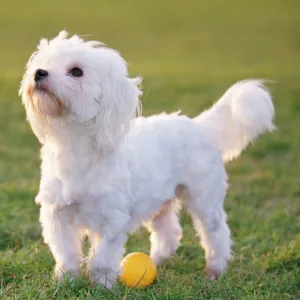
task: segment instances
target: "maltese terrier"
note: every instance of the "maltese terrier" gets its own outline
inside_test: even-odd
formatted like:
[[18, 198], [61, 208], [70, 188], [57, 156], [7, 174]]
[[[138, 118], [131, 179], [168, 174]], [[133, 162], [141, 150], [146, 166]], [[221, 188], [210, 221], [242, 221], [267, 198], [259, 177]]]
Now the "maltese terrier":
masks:
[[63, 31], [52, 40], [43, 39], [29, 60], [20, 90], [27, 117], [34, 133], [42, 145], [41, 154], [42, 159], [40, 189], [35, 201], [41, 205], [40, 218], [45, 242], [49, 245], [56, 262], [55, 274], [60, 280], [66, 274], [77, 277], [83, 257], [81, 244], [84, 233], [88, 232], [91, 243], [89, 255], [85, 259], [93, 281], [111, 288], [120, 272], [120, 264], [128, 234], [134, 232], [142, 223], [151, 233], [151, 257], [157, 265], [175, 253], [180, 244], [181, 232], [178, 216], [180, 206], [185, 205], [192, 218], [196, 232], [205, 251], [206, 265], [206, 275], [211, 279], [216, 279], [225, 271], [227, 263], [231, 256], [231, 240], [223, 205], [227, 187], [227, 179], [224, 163], [238, 156], [247, 145], [263, 132], [273, 129], [274, 108], [270, 94], [261, 81], [255, 80], [241, 81], [232, 86], [213, 107], [192, 119], [179, 113], [154, 115], [150, 117], [138, 117], [140, 109], [140, 78], [129, 78], [126, 62], [117, 51], [108, 48], [98, 41], [85, 41], [76, 35], [68, 38], [67, 32]]

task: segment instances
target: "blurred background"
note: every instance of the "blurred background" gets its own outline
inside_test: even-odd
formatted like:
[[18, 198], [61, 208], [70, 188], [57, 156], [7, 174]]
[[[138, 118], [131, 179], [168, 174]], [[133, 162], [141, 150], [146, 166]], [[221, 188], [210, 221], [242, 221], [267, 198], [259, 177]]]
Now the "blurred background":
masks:
[[[43, 244], [38, 221], [38, 209], [33, 200], [38, 189], [39, 175], [39, 146], [28, 125], [18, 92], [25, 65], [40, 39], [44, 37], [52, 38], [62, 29], [100, 41], [119, 51], [129, 63], [129, 71], [132, 76], [140, 75], [144, 76], [143, 114], [147, 115], [164, 111], [170, 112], [180, 109], [189, 116], [195, 116], [215, 101], [236, 81], [246, 78], [263, 78], [273, 80], [269, 85], [274, 98], [278, 131], [262, 137], [237, 160], [227, 167], [230, 180], [230, 188], [225, 204], [235, 243], [235, 257], [229, 269], [228, 275], [215, 286], [203, 279], [204, 260], [187, 215], [182, 215], [185, 236], [177, 257], [161, 268], [159, 279], [155, 286], [142, 295], [174, 295], [180, 299], [194, 297], [200, 289], [203, 297], [223, 299], [264, 299], [296, 299], [299, 291], [300, 241], [300, 186], [299, 182], [300, 156], [300, 84], [300, 0], [255, 0], [249, 1], [233, 0], [139, 1], [135, 0], [95, 1], [27, 1], [3, 2], [0, 12], [0, 248], [0, 298], [15, 295], [50, 297], [55, 290], [51, 280], [53, 264], [51, 254]], [[76, 287], [61, 287], [56, 295], [63, 297], [94, 297], [98, 292], [87, 281]], [[128, 251], [149, 251], [148, 235], [141, 229], [128, 243]], [[120, 287], [119, 296], [125, 291]], [[143, 292], [135, 292], [139, 297]], [[89, 292], [81, 294], [82, 289]]]

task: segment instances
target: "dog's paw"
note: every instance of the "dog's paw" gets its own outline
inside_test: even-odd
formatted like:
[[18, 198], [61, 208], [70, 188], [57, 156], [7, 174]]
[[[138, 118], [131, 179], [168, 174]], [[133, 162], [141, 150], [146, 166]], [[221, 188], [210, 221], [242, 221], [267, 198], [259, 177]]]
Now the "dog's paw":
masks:
[[210, 280], [218, 280], [221, 276], [223, 272], [222, 271], [222, 270], [210, 267], [206, 267], [205, 271], [206, 277]]
[[168, 245], [165, 245], [165, 247], [163, 247], [160, 245], [152, 245], [150, 256], [151, 258], [157, 266], [162, 264], [163, 263], [168, 259], [175, 255], [177, 250], [180, 245], [179, 238], [176, 237], [171, 240], [170, 240]]
[[77, 277], [79, 273], [78, 270], [67, 270], [63, 267], [58, 265], [56, 265], [54, 271], [54, 276], [58, 281], [62, 281], [66, 279], [72, 280], [76, 277]]
[[112, 271], [96, 269], [95, 268], [92, 272], [92, 281], [108, 289], [111, 289], [114, 285], [116, 281], [117, 275], [117, 274]]
[[166, 254], [158, 252], [154, 252], [153, 254], [152, 252], [150, 256], [151, 258], [157, 267], [158, 266], [162, 264], [174, 254], [175, 254], [175, 252]]

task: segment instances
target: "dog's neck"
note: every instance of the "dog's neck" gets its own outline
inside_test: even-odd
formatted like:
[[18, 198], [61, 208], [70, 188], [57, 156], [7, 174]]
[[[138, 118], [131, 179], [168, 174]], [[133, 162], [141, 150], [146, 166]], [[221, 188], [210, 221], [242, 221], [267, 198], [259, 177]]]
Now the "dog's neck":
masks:
[[48, 130], [45, 143], [52, 151], [58, 155], [72, 155], [80, 157], [86, 157], [95, 155], [108, 156], [112, 156], [118, 149], [120, 143], [115, 145], [117, 146], [113, 149], [108, 149], [103, 145], [99, 145], [96, 138], [95, 134], [91, 128], [82, 124], [74, 122], [69, 122], [58, 120], [52, 120]]

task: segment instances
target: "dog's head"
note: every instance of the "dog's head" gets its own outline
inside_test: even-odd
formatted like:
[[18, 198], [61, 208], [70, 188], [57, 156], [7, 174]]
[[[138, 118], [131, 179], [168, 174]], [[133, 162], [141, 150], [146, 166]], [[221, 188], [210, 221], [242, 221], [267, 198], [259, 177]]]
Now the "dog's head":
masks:
[[139, 89], [140, 78], [132, 79], [128, 77], [126, 61], [116, 51], [103, 46], [100, 42], [86, 41], [75, 35], [67, 39], [67, 32], [61, 31], [57, 37], [49, 41], [45, 39], [41, 40], [37, 50], [31, 57], [28, 62], [23, 80], [21, 84], [20, 93], [27, 112], [27, 116], [35, 133], [41, 142], [45, 143], [46, 135], [45, 128], [56, 122], [73, 122], [80, 126], [89, 126], [90, 130], [94, 132], [97, 141], [100, 146], [111, 146], [125, 134], [128, 129], [131, 120], [139, 109], [139, 97], [141, 93]]

